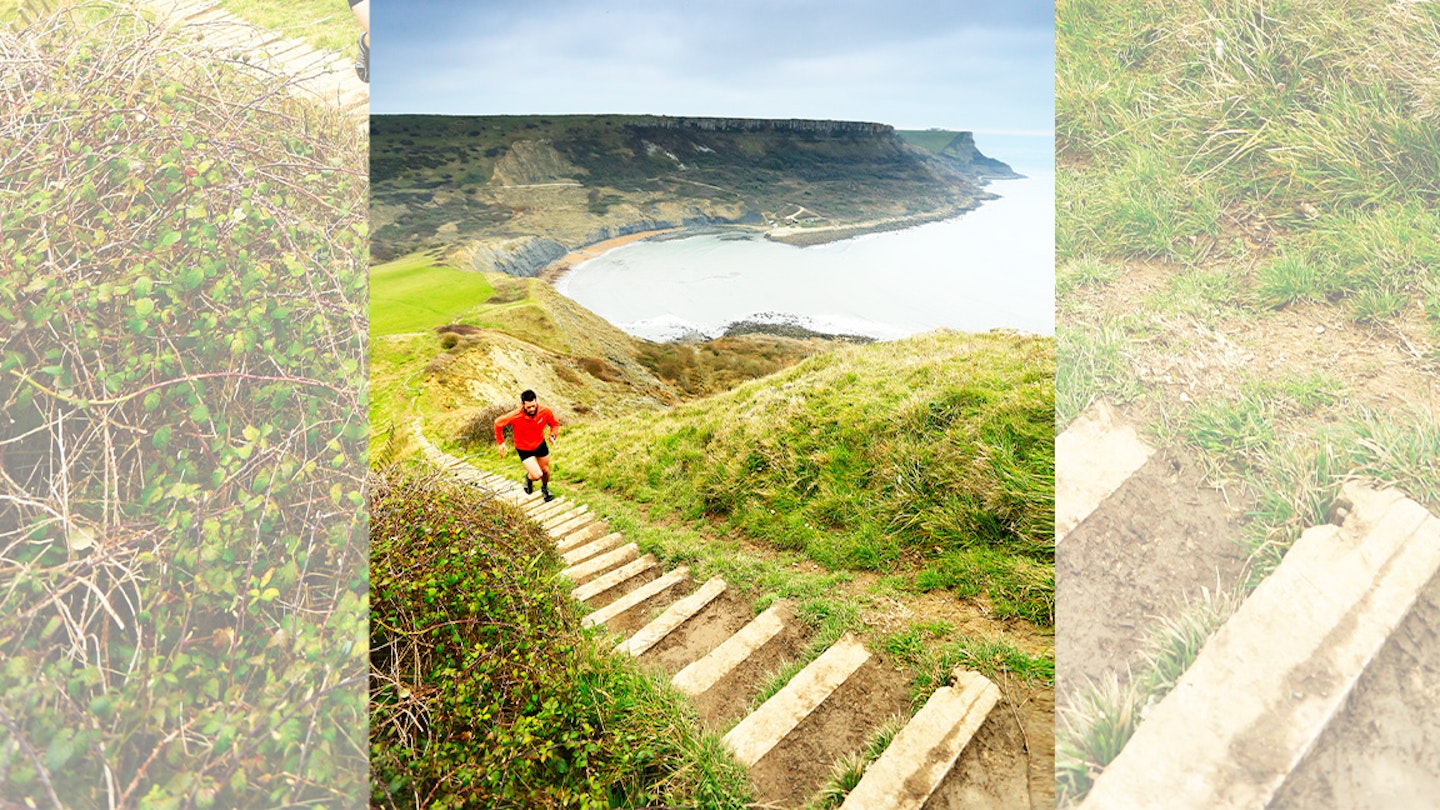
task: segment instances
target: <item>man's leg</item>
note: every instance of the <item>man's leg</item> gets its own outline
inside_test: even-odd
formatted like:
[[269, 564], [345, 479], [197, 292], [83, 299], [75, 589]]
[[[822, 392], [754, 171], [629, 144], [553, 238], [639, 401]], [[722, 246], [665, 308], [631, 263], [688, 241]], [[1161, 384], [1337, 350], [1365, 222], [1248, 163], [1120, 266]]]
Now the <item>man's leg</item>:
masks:
[[541, 473], [540, 478], [542, 482], [542, 491], [546, 497], [547, 502], [551, 497], [548, 488], [548, 483], [550, 479], [550, 460], [548, 455], [537, 458], [539, 469]]
[[350, 7], [355, 16], [364, 28], [364, 33], [360, 36], [358, 44], [359, 50], [356, 60], [355, 67], [358, 77], [367, 84], [369, 80], [369, 60], [370, 30], [368, 7], [369, 0], [350, 0]]
[[368, 45], [370, 27], [368, 11], [368, 4], [369, 0], [359, 0], [359, 2], [351, 2], [350, 5], [352, 11], [365, 30], [366, 36], [366, 44]]
[[525, 490], [527, 494], [533, 492], [533, 481], [542, 479], [542, 473], [540, 460], [532, 456], [523, 460], [523, 464], [525, 468], [527, 476], [526, 477]]

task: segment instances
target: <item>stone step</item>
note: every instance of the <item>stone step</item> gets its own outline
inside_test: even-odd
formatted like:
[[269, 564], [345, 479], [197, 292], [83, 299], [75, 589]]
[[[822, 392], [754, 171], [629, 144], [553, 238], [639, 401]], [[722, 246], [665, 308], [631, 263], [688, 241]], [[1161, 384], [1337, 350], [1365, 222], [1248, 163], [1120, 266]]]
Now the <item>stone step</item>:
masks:
[[547, 530], [550, 536], [554, 538], [562, 538], [570, 533], [587, 525], [595, 521], [594, 516], [586, 512]]
[[578, 585], [583, 585], [589, 580], [639, 557], [638, 545], [631, 543], [621, 547], [594, 557], [581, 563], [565, 569], [560, 574]]
[[573, 566], [603, 552], [608, 551], [620, 545], [623, 540], [623, 535], [617, 532], [609, 534], [561, 555], [562, 562], [567, 566]]
[[626, 591], [633, 589], [632, 585], [638, 587], [639, 581], [660, 564], [652, 554], [647, 554], [588, 582], [572, 590], [572, 598], [583, 603], [596, 605], [613, 590]]
[[693, 698], [697, 698], [707, 692], [733, 672], [753, 653], [779, 634], [786, 627], [782, 615], [786, 607], [785, 602], [777, 602], [705, 656], [688, 665], [674, 676], [672, 683], [677, 689]]
[[605, 521], [600, 520], [575, 530], [558, 540], [556, 546], [558, 552], [563, 553], [567, 552], [594, 540], [608, 533], [609, 526]]
[[1285, 779], [1343, 705], [1365, 669], [1440, 567], [1440, 519], [1395, 491], [1377, 491], [1351, 481], [1342, 490], [1353, 509], [1341, 526], [1323, 525], [1306, 530], [1274, 571], [1210, 640], [1176, 686], [1146, 717], [1123, 750], [1096, 780], [1081, 807], [1085, 810], [1142, 807], [1239, 809], [1267, 807]]
[[587, 627], [610, 623], [620, 618], [630, 611], [643, 609], [646, 604], [689, 580], [689, 571], [684, 565], [629, 592], [604, 607], [589, 614], [582, 619], [582, 624]]
[[726, 583], [720, 577], [713, 577], [693, 593], [678, 601], [628, 639], [615, 647], [616, 653], [625, 652], [637, 657], [645, 653], [720, 596], [726, 590]]
[[557, 497], [547, 503], [542, 501], [540, 505], [530, 508], [529, 515], [531, 520], [544, 525], [544, 522], [555, 515], [568, 511], [574, 511], [575, 505], [562, 497]]
[[1055, 527], [1057, 543], [1087, 517], [1156, 451], [1143, 441], [1133, 427], [1122, 422], [1104, 401], [1097, 401], [1080, 414], [1055, 441]]
[[748, 767], [754, 766], [830, 696], [848, 677], [859, 669], [871, 657], [863, 645], [851, 635], [847, 635], [799, 672], [778, 692], [752, 713], [740, 721], [722, 740], [740, 762]]
[[999, 688], [979, 673], [956, 669], [953, 675], [954, 685], [938, 689], [920, 710], [893, 739], [881, 756], [867, 769], [862, 779], [850, 792], [840, 810], [921, 810], [956, 762], [1000, 698]]
[[569, 509], [549, 516], [540, 522], [542, 527], [547, 530], [551, 528], [583, 514], [589, 513], [589, 507], [584, 505], [576, 506], [572, 502]]

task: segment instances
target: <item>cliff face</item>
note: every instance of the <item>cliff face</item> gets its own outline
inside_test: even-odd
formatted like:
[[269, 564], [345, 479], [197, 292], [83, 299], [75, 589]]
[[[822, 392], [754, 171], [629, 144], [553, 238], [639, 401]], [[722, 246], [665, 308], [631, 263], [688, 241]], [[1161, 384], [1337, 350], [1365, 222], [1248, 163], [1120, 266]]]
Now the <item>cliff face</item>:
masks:
[[715, 132], [799, 132], [833, 135], [846, 134], [880, 135], [893, 132], [893, 126], [877, 123], [798, 119], [759, 119], [658, 116], [636, 120], [631, 126], [646, 126], [666, 129], [710, 131]]
[[553, 240], [534, 236], [523, 236], [472, 241], [459, 248], [452, 256], [456, 266], [482, 272], [499, 272], [522, 277], [535, 277], [542, 268], [566, 255], [568, 251], [564, 245]]
[[466, 266], [528, 276], [572, 248], [643, 230], [726, 223], [780, 225], [801, 208], [807, 224], [842, 233], [876, 220], [903, 220], [970, 208], [989, 196], [979, 188], [989, 179], [1015, 176], [1008, 167], [979, 153], [969, 133], [957, 133], [945, 149], [920, 149], [906, 142], [889, 125], [867, 122], [642, 116], [500, 116], [490, 117], [378, 116], [372, 119], [372, 234], [374, 257], [383, 260], [420, 248], [464, 249]]
[[977, 149], [972, 132], [959, 132], [941, 152], [941, 156], [952, 160], [960, 169], [988, 179], [1011, 179], [1021, 177], [1009, 165], [984, 155]]

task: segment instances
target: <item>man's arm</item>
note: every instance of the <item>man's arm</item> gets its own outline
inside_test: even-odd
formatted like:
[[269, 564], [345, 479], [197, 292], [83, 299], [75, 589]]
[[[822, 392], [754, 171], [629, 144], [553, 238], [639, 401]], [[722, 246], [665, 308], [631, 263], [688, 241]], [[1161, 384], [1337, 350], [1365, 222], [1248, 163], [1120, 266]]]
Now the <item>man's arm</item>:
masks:
[[503, 429], [515, 418], [518, 411], [508, 413], [496, 419], [494, 422], [495, 437], [499, 454], [504, 456], [504, 438]]

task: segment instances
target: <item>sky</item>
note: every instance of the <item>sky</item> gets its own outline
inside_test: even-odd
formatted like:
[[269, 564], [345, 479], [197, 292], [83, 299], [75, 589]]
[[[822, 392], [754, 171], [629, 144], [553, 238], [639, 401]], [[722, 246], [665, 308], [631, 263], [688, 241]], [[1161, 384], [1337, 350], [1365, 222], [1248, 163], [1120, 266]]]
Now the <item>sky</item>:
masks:
[[1050, 135], [1053, 129], [1053, 3], [956, 0], [729, 0], [722, 2], [635, 0], [411, 0], [372, 4], [372, 114], [423, 113], [468, 115], [602, 113], [851, 120], [885, 123], [901, 129], [937, 128], [1003, 135]]

